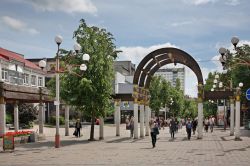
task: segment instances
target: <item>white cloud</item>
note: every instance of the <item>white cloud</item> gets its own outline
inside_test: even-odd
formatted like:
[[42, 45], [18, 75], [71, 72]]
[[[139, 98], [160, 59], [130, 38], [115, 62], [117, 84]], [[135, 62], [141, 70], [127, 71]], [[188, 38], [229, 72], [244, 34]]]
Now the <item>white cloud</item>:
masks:
[[39, 33], [39, 31], [33, 28], [29, 28], [27, 25], [27, 24], [20, 20], [16, 19], [12, 17], [6, 16], [2, 16], [1, 19], [4, 24], [10, 28], [16, 31], [25, 32], [30, 33], [28, 34], [34, 35]]
[[22, 1], [24, 2], [32, 5], [35, 9], [43, 11], [52, 11], [52, 12], [56, 11], [60, 11], [68, 13], [95, 13], [97, 12], [97, 8], [96, 7], [91, 1], [92, 0], [25, 0]]
[[219, 0], [183, 0], [184, 2], [189, 3], [194, 5], [198, 5], [196, 6], [201, 5], [202, 5], [210, 3], [213, 3]]
[[185, 25], [189, 25], [193, 23], [193, 21], [185, 21], [181, 22], [177, 22], [171, 23], [171, 26], [176, 27], [182, 26]]
[[240, 0], [229, 0], [225, 3], [228, 5], [235, 6], [240, 4]]
[[155, 50], [160, 48], [169, 47], [173, 47], [178, 48], [178, 47], [170, 43], [165, 43], [163, 44], [155, 45], [148, 47], [143, 47], [139, 46], [133, 47], [121, 47], [118, 49], [122, 51], [123, 52], [119, 53], [119, 60], [128, 60], [128, 59], [132, 61], [132, 63], [139, 64], [139, 63], [146, 55]]

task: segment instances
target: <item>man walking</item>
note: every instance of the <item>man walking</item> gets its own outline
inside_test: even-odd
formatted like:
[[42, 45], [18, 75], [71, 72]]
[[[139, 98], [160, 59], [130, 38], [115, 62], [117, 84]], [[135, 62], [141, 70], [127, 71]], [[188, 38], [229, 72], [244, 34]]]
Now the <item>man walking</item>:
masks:
[[190, 140], [191, 136], [192, 124], [190, 120], [190, 118], [188, 118], [186, 125], [186, 129], [188, 140]]
[[81, 119], [77, 119], [77, 121], [75, 125], [76, 135], [74, 136], [79, 137], [80, 137], [80, 130], [82, 127], [80, 120]]

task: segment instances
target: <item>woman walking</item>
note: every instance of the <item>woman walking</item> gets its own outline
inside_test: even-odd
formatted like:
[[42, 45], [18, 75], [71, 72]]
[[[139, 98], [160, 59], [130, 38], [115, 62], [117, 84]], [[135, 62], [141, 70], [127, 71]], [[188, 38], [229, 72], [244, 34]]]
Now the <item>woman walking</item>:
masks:
[[151, 119], [149, 123], [151, 131], [151, 135], [152, 143], [153, 148], [154, 148], [156, 144], [156, 139], [157, 141], [156, 137], [159, 132], [157, 123], [152, 119]]
[[134, 133], [134, 117], [132, 116], [129, 123], [130, 135], [131, 139], [133, 137]]

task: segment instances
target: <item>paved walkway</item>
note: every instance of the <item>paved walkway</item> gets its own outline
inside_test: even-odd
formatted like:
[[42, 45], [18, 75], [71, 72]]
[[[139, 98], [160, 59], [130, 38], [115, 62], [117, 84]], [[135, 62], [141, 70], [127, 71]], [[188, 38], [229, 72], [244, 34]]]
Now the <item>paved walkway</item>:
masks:
[[[0, 166], [20, 166], [53, 165], [68, 166], [72, 165], [76, 166], [85, 165], [144, 165], [142, 166], [151, 165], [181, 165], [190, 166], [194, 165], [201, 166], [214, 166], [227, 165], [250, 166], [250, 137], [248, 136], [241, 137], [243, 141], [234, 141], [234, 137], [229, 135], [229, 130], [225, 131], [221, 129], [216, 128], [214, 133], [204, 133], [204, 137], [202, 140], [198, 140], [193, 135], [190, 141], [186, 139], [185, 129], [180, 130], [176, 135], [176, 139], [172, 140], [167, 128], [164, 130], [160, 130], [159, 138], [157, 141], [156, 148], [152, 148], [150, 137], [136, 140], [129, 138], [129, 131], [126, 131], [124, 125], [121, 126], [121, 137], [115, 137], [115, 128], [112, 124], [108, 126], [105, 126], [105, 139], [102, 141], [97, 141], [91, 142], [87, 141], [89, 134], [90, 127], [88, 126], [83, 128], [83, 137], [79, 138], [61, 136], [62, 148], [54, 148], [54, 138], [55, 128], [44, 128], [47, 135], [46, 141], [36, 143], [24, 144], [18, 145], [13, 153], [0, 153]], [[98, 138], [98, 125], [95, 128], [95, 137]], [[63, 129], [61, 129], [59, 133], [64, 134]], [[73, 133], [72, 127], [69, 133]]]

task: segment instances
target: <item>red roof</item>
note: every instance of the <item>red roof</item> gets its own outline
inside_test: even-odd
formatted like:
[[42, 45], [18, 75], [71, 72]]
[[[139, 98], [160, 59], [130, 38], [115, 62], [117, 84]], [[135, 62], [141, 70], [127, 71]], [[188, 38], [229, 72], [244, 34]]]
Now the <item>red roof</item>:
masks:
[[30, 68], [35, 69], [41, 70], [40, 67], [39, 67], [35, 64], [25, 59], [24, 58], [23, 56], [17, 53], [4, 49], [0, 47], [0, 59], [3, 59], [8, 61], [13, 60], [14, 60], [24, 63], [25, 66]]

